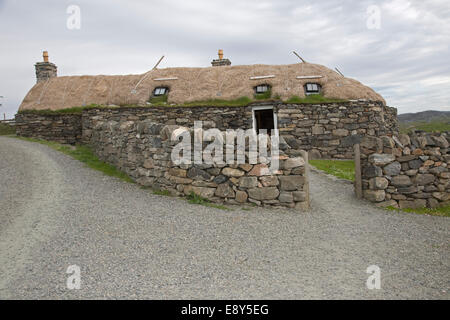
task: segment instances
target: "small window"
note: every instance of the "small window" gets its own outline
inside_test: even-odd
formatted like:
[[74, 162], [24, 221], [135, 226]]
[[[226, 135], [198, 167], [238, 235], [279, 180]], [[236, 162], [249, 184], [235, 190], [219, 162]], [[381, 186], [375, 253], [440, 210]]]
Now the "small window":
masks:
[[254, 88], [255, 89], [255, 93], [258, 94], [264, 93], [270, 90], [270, 86], [265, 84], [263, 85], [259, 85]]
[[168, 92], [169, 91], [167, 87], [156, 87], [153, 94], [155, 96], [159, 96], [166, 95]]
[[315, 83], [307, 83], [305, 86], [305, 94], [308, 95], [315, 94], [319, 94], [320, 92], [321, 86], [319, 84]]

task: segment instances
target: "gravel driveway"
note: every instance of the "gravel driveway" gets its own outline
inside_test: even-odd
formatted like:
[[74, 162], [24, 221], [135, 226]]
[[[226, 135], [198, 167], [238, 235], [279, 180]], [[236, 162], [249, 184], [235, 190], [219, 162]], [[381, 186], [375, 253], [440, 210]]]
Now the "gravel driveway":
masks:
[[[449, 244], [450, 218], [384, 211], [354, 198], [352, 186], [311, 172], [312, 211], [300, 214], [288, 209], [254, 209], [247, 211], [237, 207], [227, 211], [189, 204], [183, 199], [154, 195], [149, 191], [84, 167], [82, 163], [42, 145], [0, 136], [0, 298], [68, 298], [229, 299], [335, 299], [339, 298], [358, 299], [426, 299], [430, 298], [449, 299]], [[67, 269], [71, 264], [81, 267], [81, 290], [70, 290], [66, 288]], [[381, 289], [367, 290], [368, 265], [378, 265], [381, 269]]]

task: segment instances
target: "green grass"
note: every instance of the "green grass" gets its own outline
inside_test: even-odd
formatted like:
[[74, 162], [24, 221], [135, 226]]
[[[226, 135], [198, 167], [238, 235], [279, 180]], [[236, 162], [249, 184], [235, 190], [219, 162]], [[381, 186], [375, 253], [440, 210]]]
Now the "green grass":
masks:
[[[151, 107], [200, 107], [204, 106], [219, 107], [231, 107], [235, 106], [238, 107], [242, 106], [246, 106], [255, 101], [249, 98], [244, 96], [237, 99], [232, 100], [212, 99], [200, 101], [187, 102], [182, 104], [173, 104], [162, 102], [156, 103], [152, 103]], [[134, 107], [131, 104], [130, 107]]]
[[152, 96], [149, 100], [150, 103], [155, 104], [166, 104], [167, 102], [168, 96], [166, 95], [161, 95], [159, 96]]
[[191, 192], [187, 197], [188, 202], [192, 204], [196, 204], [223, 210], [231, 210], [231, 209], [222, 205], [218, 204], [211, 203], [209, 200], [198, 195], [193, 192]]
[[15, 128], [9, 125], [2, 123], [0, 123], [0, 135], [10, 135], [15, 134]]
[[323, 171], [336, 177], [348, 180], [354, 181], [355, 177], [355, 168], [354, 161], [350, 160], [310, 160], [309, 163], [318, 169]]
[[392, 207], [388, 207], [385, 209], [395, 211], [401, 212], [400, 211], [404, 212], [420, 214], [432, 215], [435, 216], [450, 217], [450, 205], [440, 207], [431, 209], [432, 208], [427, 208], [409, 209], [411, 208], [404, 209], [400, 209]]
[[118, 178], [130, 183], [135, 183], [129, 176], [112, 165], [98, 159], [95, 155], [90, 147], [83, 145], [79, 145], [73, 146], [60, 144], [55, 142], [32, 138], [18, 137], [16, 138], [32, 142], [36, 142], [41, 144], [46, 145], [54, 149], [70, 156], [77, 160], [81, 161], [83, 163], [88, 167], [101, 172], [106, 175]]
[[256, 100], [266, 100], [271, 98], [272, 94], [271, 90], [267, 90], [266, 92], [255, 94], [254, 96]]
[[449, 119], [444, 121], [422, 122], [401, 123], [400, 126], [400, 132], [403, 133], [408, 133], [414, 130], [420, 130], [428, 132], [439, 132], [450, 131], [450, 123]]
[[312, 94], [314, 95], [309, 95], [304, 98], [301, 98], [297, 96], [293, 96], [284, 102], [286, 103], [297, 104], [301, 104], [322, 103], [331, 103], [346, 102], [346, 100], [340, 99], [327, 98], [320, 94]]
[[158, 195], [167, 196], [171, 196], [171, 195], [170, 191], [166, 190], [153, 190], [153, 194]]
[[80, 106], [63, 109], [57, 110], [43, 109], [45, 110], [32, 110], [34, 109], [26, 110], [19, 110], [18, 113], [21, 114], [29, 114], [46, 115], [50, 115], [71, 114], [81, 114], [83, 110], [99, 108], [112, 108], [101, 105], [96, 104], [92, 104], [90, 105], [84, 106]]

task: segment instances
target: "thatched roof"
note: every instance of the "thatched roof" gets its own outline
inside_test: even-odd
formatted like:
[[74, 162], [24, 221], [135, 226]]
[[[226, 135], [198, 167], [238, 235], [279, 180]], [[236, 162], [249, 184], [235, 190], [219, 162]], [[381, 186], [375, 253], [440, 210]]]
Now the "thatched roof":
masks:
[[[181, 103], [214, 99], [232, 100], [243, 96], [252, 97], [254, 93], [253, 88], [259, 84], [268, 84], [272, 86], [272, 96], [278, 95], [284, 100], [294, 96], [304, 97], [304, 84], [312, 82], [321, 84], [323, 95], [328, 98], [347, 99], [366, 99], [385, 103], [384, 99], [372, 89], [353, 79], [347, 78], [330, 69], [320, 65], [308, 63], [300, 63], [288, 65], [250, 65], [197, 68], [168, 68], [152, 70], [144, 74], [109, 76], [105, 75], [91, 76], [68, 76], [56, 77], [37, 83], [28, 93], [20, 106], [19, 110], [27, 110], [31, 109], [40, 110], [48, 109], [55, 110], [94, 104], [110, 105], [145, 104], [149, 99], [155, 87], [166, 86], [170, 88], [168, 103]], [[313, 76], [318, 78], [308, 78]]]

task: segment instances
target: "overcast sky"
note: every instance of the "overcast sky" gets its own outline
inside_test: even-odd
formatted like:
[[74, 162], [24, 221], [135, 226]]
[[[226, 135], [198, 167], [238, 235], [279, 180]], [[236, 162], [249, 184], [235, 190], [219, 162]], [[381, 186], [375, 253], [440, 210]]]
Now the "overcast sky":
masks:
[[[1, 43], [0, 78], [1, 113], [6, 111], [8, 117], [12, 117], [27, 92], [35, 83], [34, 63], [42, 60], [42, 50], [49, 50], [50, 60], [58, 66], [58, 75], [107, 74], [122, 74], [143, 73], [149, 70], [164, 53], [166, 57], [159, 67], [189, 66], [198, 67], [210, 66], [210, 61], [217, 56], [217, 49], [221, 48], [233, 64], [286, 64], [299, 62], [291, 50], [296, 50], [308, 61], [332, 68], [337, 67], [347, 76], [356, 79], [373, 88], [386, 98], [388, 105], [397, 107], [400, 113], [428, 110], [450, 110], [450, 4], [448, 0], [409, 1], [405, 0], [370, 1], [328, 0], [322, 1], [280, 0], [274, 1], [214, 0], [116, 1], [112, 0], [70, 1], [60, 0], [20, 1], [0, 0], [0, 39]], [[71, 4], [80, 7], [81, 29], [68, 29], [67, 20], [74, 16], [66, 11]]]

